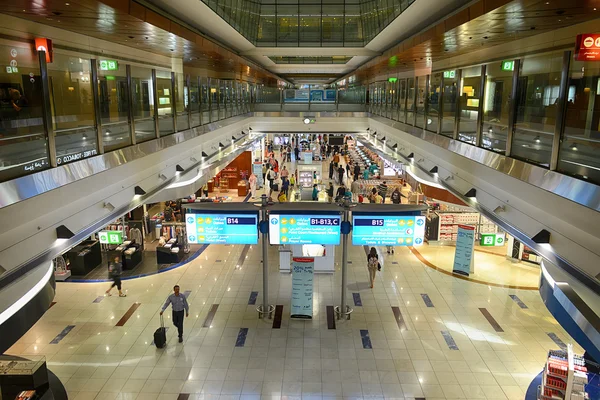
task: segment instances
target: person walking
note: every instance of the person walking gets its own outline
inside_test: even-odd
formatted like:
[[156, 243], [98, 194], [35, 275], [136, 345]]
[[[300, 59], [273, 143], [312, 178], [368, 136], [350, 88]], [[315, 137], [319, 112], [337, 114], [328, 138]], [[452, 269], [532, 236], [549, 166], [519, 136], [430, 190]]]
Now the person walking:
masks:
[[340, 165], [339, 169], [338, 167], [339, 184], [342, 185], [344, 184], [344, 175], [345, 171], [344, 167]]
[[401, 196], [402, 196], [397, 186], [393, 192], [392, 192], [391, 196], [391, 200], [393, 204], [400, 204], [401, 202]]
[[328, 190], [327, 188], [328, 202], [331, 204], [333, 201], [334, 190], [333, 181], [332, 183], [330, 180]]
[[377, 189], [383, 200], [382, 203], [386, 202], [385, 201], [385, 199], [388, 189], [388, 187], [385, 180], [380, 184], [379, 184]]
[[312, 196], [312, 200], [314, 201], [318, 201], [318, 192], [317, 184], [314, 184], [313, 187]]
[[330, 180], [333, 179], [333, 176], [335, 168], [333, 160], [329, 162], [329, 178]]
[[290, 182], [288, 178], [286, 177], [282, 177], [281, 190], [281, 191], [285, 193], [287, 199], [288, 196], [289, 198], [289, 188]]
[[335, 200], [337, 202], [343, 201], [346, 191], [346, 189], [343, 183], [337, 188]]
[[286, 166], [283, 166], [283, 168], [280, 174], [282, 178], [287, 178], [289, 175], [289, 170], [287, 170]]
[[120, 297], [127, 297], [122, 291], [121, 280], [122, 268], [122, 264], [120, 261], [120, 256], [114, 257], [114, 262], [110, 263], [109, 268], [109, 276], [113, 281], [110, 287], [105, 293], [107, 296], [111, 296], [111, 292], [112, 288], [116, 286]]
[[300, 151], [298, 145], [296, 145], [294, 149], [295, 156], [295, 160], [296, 162], [299, 161], [299, 155]]
[[376, 273], [379, 268], [379, 264], [377, 250], [373, 247], [372, 246], [369, 253], [367, 256], [367, 268], [369, 273], [370, 283], [370, 288], [374, 288], [374, 282], [376, 277]]
[[360, 167], [357, 162], [354, 166], [354, 179], [355, 181], [360, 179]]
[[256, 196], [256, 192], [257, 178], [255, 174], [253, 173], [252, 172], [248, 180], [250, 186], [251, 198], [253, 198], [253, 200]]
[[163, 315], [164, 312], [169, 305], [170, 304], [172, 308], [173, 325], [177, 327], [178, 331], [179, 343], [183, 343], [183, 334], [184, 312], [185, 309], [185, 316], [189, 318], [189, 305], [186, 296], [180, 292], [180, 288], [178, 284], [173, 287], [174, 293], [169, 295], [162, 308], [159, 315]]

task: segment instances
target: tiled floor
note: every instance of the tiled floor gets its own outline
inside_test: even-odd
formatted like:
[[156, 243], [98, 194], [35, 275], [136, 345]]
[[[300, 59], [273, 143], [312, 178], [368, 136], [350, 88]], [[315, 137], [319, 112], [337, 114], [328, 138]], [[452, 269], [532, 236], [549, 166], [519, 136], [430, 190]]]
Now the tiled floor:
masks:
[[[274, 320], [259, 320], [252, 299], [259, 305], [263, 302], [261, 246], [210, 246], [189, 264], [164, 273], [122, 282], [128, 298], [102, 297], [107, 283], [58, 283], [55, 304], [41, 319], [8, 353], [19, 355], [44, 354], [49, 366], [64, 382], [71, 399], [163, 399], [217, 399], [221, 400], [296, 399], [415, 399], [523, 399], [524, 392], [534, 376], [541, 370], [548, 350], [573, 341], [548, 313], [536, 290], [516, 290], [463, 281], [422, 264], [408, 248], [397, 248], [395, 255], [386, 256], [384, 271], [378, 275], [374, 290], [369, 287], [363, 247], [349, 247], [347, 301], [355, 308], [350, 321], [336, 321], [336, 329], [328, 329], [326, 306], [339, 305], [341, 289], [341, 248], [337, 247], [335, 275], [316, 275], [314, 287], [314, 319], [307, 321], [290, 320], [291, 275], [279, 273], [277, 247], [269, 247], [269, 303], [283, 306], [281, 327], [273, 330]], [[185, 320], [184, 344], [179, 344], [167, 311], [168, 345], [164, 350], [153, 346], [153, 333], [159, 324], [158, 311], [174, 284], [180, 284], [182, 292], [189, 291], [190, 317]], [[206, 319], [210, 311], [217, 309], [211, 322]], [[498, 274], [513, 273], [508, 269], [498, 269]]]
[[[178, 399], [181, 393], [190, 394], [189, 399], [328, 398], [425, 398], [430, 399], [478, 398], [521, 399], [531, 379], [541, 370], [547, 350], [559, 347], [547, 333], [555, 333], [562, 342], [569, 343], [571, 339], [548, 313], [536, 291], [511, 290], [459, 280], [422, 265], [407, 248], [398, 248], [395, 255], [386, 260], [384, 272], [379, 274], [374, 290], [368, 289], [363, 247], [349, 247], [348, 300], [355, 310], [350, 321], [336, 321], [336, 330], [327, 329], [326, 305], [339, 305], [341, 275], [338, 263], [335, 275], [318, 275], [315, 280], [314, 320], [310, 321], [289, 320], [291, 275], [279, 273], [275, 262], [271, 262], [269, 275], [270, 303], [284, 306], [281, 329], [273, 329], [273, 320], [258, 321], [254, 305], [248, 305], [252, 292], [258, 292], [257, 305], [262, 302], [262, 271], [260, 246], [247, 247], [247, 256], [240, 260], [244, 246], [210, 246], [203, 254], [188, 265], [157, 275], [124, 282], [128, 298], [108, 297], [94, 303], [106, 288], [106, 284], [86, 283], [58, 283], [55, 304], [42, 318], [8, 353], [21, 355], [45, 354], [51, 369], [64, 381], [72, 399]], [[160, 305], [175, 283], [181, 284], [183, 291], [190, 290], [191, 315], [185, 322], [185, 343], [177, 344], [174, 326], [169, 328], [167, 348], [159, 350], [152, 345], [153, 333], [157, 327]], [[219, 304], [210, 328], [202, 328], [204, 321], [213, 304]], [[114, 326], [136, 302], [140, 304], [123, 326]], [[497, 332], [480, 309], [484, 307], [503, 332]], [[73, 329], [55, 344], [48, 344], [70, 324]], [[243, 346], [239, 348], [240, 328], [248, 328]], [[272, 246], [269, 254], [270, 260], [278, 260], [277, 248]], [[523, 308], [509, 295], [514, 295], [528, 308]], [[365, 332], [371, 346], [365, 346]], [[354, 306], [355, 300], [360, 300], [361, 306]], [[342, 258], [338, 248], [337, 261]]]

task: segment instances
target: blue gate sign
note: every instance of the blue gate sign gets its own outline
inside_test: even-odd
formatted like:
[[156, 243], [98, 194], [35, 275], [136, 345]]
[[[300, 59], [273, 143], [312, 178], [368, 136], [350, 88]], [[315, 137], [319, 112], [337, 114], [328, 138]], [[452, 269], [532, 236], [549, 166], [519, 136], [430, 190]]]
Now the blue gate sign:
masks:
[[338, 214], [327, 214], [315, 215], [269, 214], [269, 236], [270, 244], [274, 245], [285, 244], [307, 244], [340, 245], [341, 216]]
[[188, 242], [192, 244], [258, 244], [257, 213], [235, 214], [204, 214], [186, 213], [186, 230]]
[[314, 258], [302, 257], [294, 257], [292, 265], [292, 293], [290, 317], [301, 319], [312, 319], [313, 301], [314, 260]]
[[425, 216], [395, 216], [373, 215], [358, 215], [353, 217], [352, 245], [387, 246], [418, 246], [422, 245], [424, 241], [425, 225]]

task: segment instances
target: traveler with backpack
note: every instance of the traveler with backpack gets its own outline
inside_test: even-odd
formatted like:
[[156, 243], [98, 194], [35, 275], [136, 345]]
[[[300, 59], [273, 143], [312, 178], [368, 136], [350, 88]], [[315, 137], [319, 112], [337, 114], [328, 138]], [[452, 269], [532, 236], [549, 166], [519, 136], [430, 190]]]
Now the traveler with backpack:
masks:
[[116, 286], [118, 290], [119, 297], [126, 297], [126, 294], [123, 293], [121, 289], [121, 283], [122, 265], [120, 261], [120, 257], [116, 256], [114, 259], [114, 262], [109, 265], [109, 275], [113, 282], [109, 289], [104, 293], [108, 296], [111, 296], [111, 292], [112, 288]]
[[369, 272], [370, 282], [370, 287], [372, 288], [374, 287], [374, 283], [376, 276], [376, 272], [380, 269], [380, 265], [378, 259], [378, 255], [376, 249], [372, 246], [369, 253], [367, 256], [367, 267]]

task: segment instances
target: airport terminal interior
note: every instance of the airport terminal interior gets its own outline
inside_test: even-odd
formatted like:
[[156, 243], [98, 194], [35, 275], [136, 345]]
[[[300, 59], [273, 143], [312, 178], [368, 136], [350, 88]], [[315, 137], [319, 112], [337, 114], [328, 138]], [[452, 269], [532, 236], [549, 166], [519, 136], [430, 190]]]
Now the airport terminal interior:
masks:
[[600, 0], [5, 0], [0, 3], [0, 241], [0, 400], [370, 400], [411, 399], [600, 400], [600, 61]]

